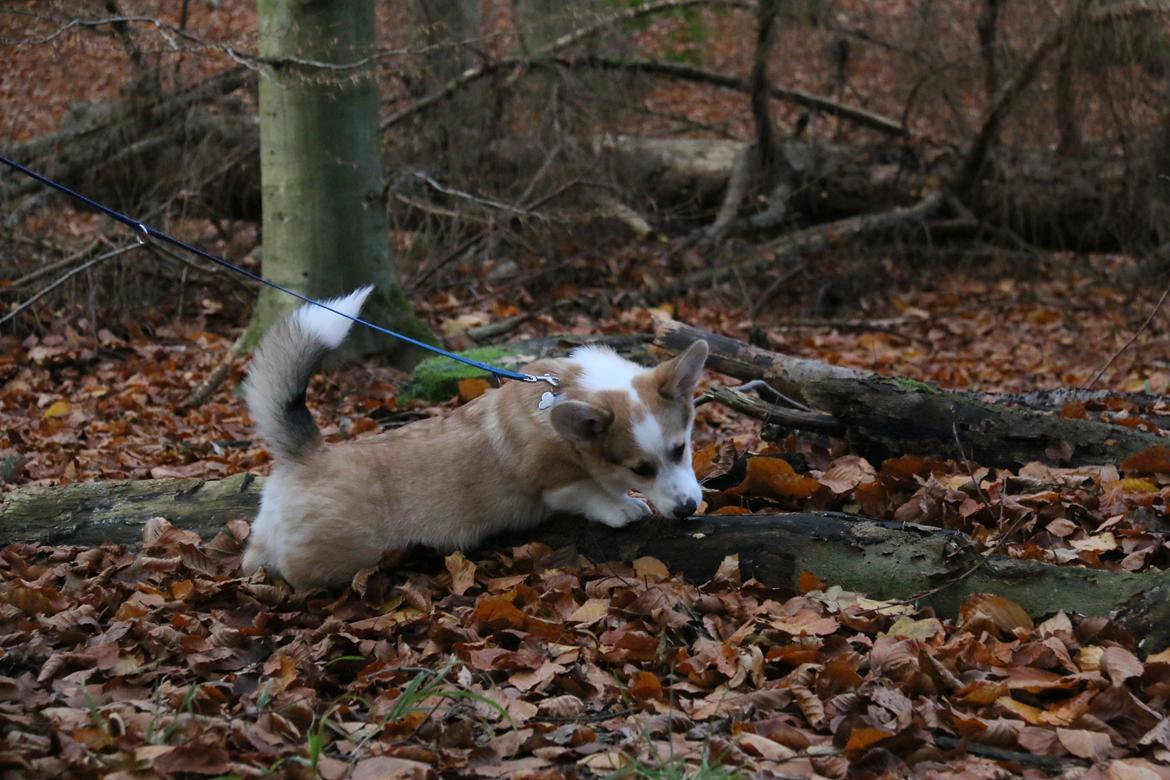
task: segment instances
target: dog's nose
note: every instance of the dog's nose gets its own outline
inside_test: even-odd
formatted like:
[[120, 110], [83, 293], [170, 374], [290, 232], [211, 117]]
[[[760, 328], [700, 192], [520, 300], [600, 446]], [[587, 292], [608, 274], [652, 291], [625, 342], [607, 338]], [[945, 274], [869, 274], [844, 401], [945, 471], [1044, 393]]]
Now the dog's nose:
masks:
[[693, 499], [688, 499], [684, 502], [676, 505], [673, 509], [673, 513], [676, 518], [680, 519], [688, 517], [694, 513], [697, 508], [697, 502]]

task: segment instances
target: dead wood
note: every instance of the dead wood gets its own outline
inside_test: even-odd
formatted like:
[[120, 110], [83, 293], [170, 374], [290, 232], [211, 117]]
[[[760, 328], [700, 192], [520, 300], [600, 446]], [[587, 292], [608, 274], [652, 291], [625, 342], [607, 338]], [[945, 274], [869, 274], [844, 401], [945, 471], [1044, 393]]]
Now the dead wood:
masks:
[[[681, 63], [590, 56], [554, 60], [558, 65], [571, 69], [599, 69], [625, 71], [667, 77], [749, 93], [752, 87], [743, 78]], [[900, 137], [908, 135], [906, 128], [898, 121], [872, 111], [844, 104], [823, 96], [799, 90], [768, 85], [768, 93], [771, 98], [814, 110], [890, 136]]]
[[774, 265], [804, 253], [821, 251], [873, 233], [889, 230], [920, 221], [940, 207], [944, 201], [941, 194], [931, 193], [913, 205], [843, 219], [794, 232], [763, 245], [762, 250], [753, 260], [732, 265], [722, 265], [692, 273], [672, 285], [670, 289], [687, 288], [706, 283], [722, 281], [737, 272], [743, 273]]
[[[1038, 616], [1061, 610], [1093, 615], [1106, 615], [1125, 607], [1133, 626], [1166, 624], [1155, 619], [1166, 601], [1142, 595], [1164, 593], [1170, 586], [1170, 572], [1129, 573], [1066, 567], [996, 557], [984, 559], [962, 534], [909, 524], [881, 522], [847, 514], [820, 512], [740, 516], [702, 516], [680, 521], [656, 519], [615, 530], [573, 517], [559, 517], [537, 528], [492, 539], [484, 546], [517, 545], [537, 541], [556, 547], [573, 547], [594, 561], [631, 560], [649, 554], [695, 582], [711, 578], [727, 555], [738, 555], [743, 575], [774, 586], [795, 587], [800, 573], [806, 570], [831, 583], [881, 599], [913, 599], [925, 593], [920, 604], [953, 616], [964, 598], [973, 593], [1000, 593], [1021, 604], [1030, 614]], [[49, 544], [95, 545], [107, 542], [136, 545], [147, 520], [158, 516], [209, 539], [229, 520], [253, 517], [264, 478], [242, 474], [218, 481], [183, 479], [80, 483], [59, 487], [33, 487], [14, 490], [0, 507], [0, 544], [22, 541]]]
[[658, 323], [655, 343], [674, 353], [698, 339], [706, 339], [711, 349], [708, 368], [746, 381], [763, 379], [782, 392], [833, 416], [843, 428], [843, 437], [860, 452], [874, 458], [903, 453], [935, 454], [945, 457], [957, 457], [956, 436], [975, 461], [988, 466], [1012, 466], [1032, 461], [1059, 461], [1075, 465], [1114, 463], [1168, 441], [1163, 437], [1107, 423], [1048, 415], [1031, 409], [994, 403], [974, 395], [954, 392], [929, 384], [896, 377], [887, 377], [756, 348], [739, 341], [662, 318]]
[[1016, 103], [1017, 99], [1038, 74], [1041, 66], [1049, 54], [1061, 44], [1067, 33], [1067, 23], [1056, 23], [1033, 48], [1023, 66], [999, 91], [985, 112], [978, 130], [965, 149], [962, 160], [952, 184], [953, 191], [964, 194], [975, 185], [986, 160], [988, 152], [998, 134], [1000, 127]]

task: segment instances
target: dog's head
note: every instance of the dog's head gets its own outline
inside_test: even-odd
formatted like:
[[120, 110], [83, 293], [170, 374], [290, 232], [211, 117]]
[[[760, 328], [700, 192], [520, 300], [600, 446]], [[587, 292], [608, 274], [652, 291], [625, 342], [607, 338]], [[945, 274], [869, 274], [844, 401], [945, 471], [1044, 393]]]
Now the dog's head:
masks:
[[693, 513], [701, 500], [701, 490], [692, 469], [691, 436], [694, 414], [692, 398], [709, 352], [706, 341], [696, 341], [682, 354], [653, 368], [641, 367], [604, 348], [578, 348], [570, 358], [578, 369], [570, 394], [551, 408], [550, 419], [555, 430], [578, 449], [591, 476], [614, 491], [636, 490], [646, 496], [661, 514], [684, 517]]

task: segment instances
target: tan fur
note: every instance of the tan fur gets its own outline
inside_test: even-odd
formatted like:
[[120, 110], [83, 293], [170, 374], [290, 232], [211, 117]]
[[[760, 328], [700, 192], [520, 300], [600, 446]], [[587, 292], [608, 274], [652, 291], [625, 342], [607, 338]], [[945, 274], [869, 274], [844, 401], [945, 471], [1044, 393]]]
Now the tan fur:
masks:
[[647, 412], [661, 419], [664, 437], [673, 440], [688, 434], [692, 414], [690, 397], [669, 399], [660, 395], [655, 370], [645, 370], [636, 383], [640, 405], [627, 393], [616, 390], [589, 392], [576, 385], [582, 369], [570, 359], [540, 361], [526, 368], [529, 373], [551, 373], [561, 379], [557, 402], [579, 401], [612, 413], [612, 425], [587, 442], [570, 442], [551, 424], [549, 411], [538, 406], [547, 385], [509, 382], [445, 416], [427, 419], [374, 437], [331, 445], [311, 441], [295, 458], [279, 461], [265, 487], [242, 568], [248, 573], [267, 565], [297, 588], [345, 582], [358, 570], [376, 563], [384, 550], [422, 543], [440, 550], [467, 548], [496, 532], [534, 526], [555, 511], [573, 511], [618, 526], [646, 513], [645, 505], [624, 495], [636, 483], [627, 469], [646, 459], [630, 431]]

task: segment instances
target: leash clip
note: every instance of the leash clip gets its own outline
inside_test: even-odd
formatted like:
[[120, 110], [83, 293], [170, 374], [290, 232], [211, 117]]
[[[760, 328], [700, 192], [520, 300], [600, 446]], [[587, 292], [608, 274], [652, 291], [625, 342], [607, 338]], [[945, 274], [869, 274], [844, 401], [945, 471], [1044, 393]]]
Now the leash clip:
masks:
[[[136, 222], [133, 228], [137, 231], [135, 237], [139, 245], [144, 245], [148, 244], [151, 237], [149, 229], [144, 223]], [[141, 232], [141, 236], [137, 234]]]
[[555, 388], [560, 386], [559, 380], [551, 374], [545, 373], [546, 374], [538, 375], [526, 374], [523, 379], [524, 382], [533, 383], [544, 382]]

